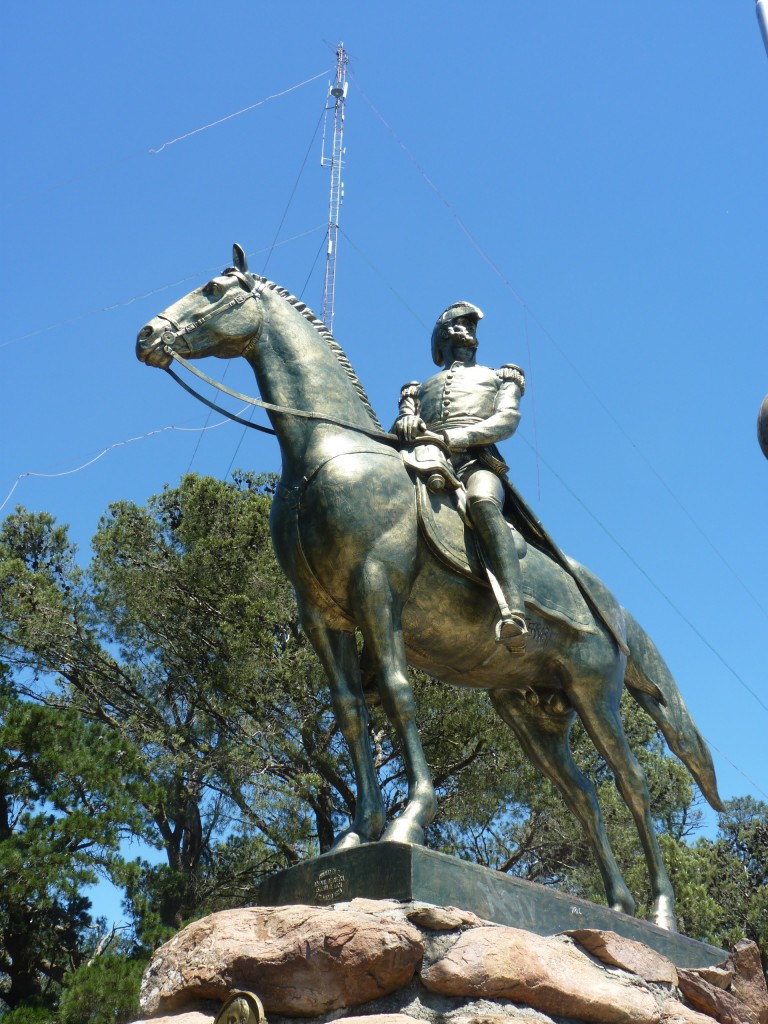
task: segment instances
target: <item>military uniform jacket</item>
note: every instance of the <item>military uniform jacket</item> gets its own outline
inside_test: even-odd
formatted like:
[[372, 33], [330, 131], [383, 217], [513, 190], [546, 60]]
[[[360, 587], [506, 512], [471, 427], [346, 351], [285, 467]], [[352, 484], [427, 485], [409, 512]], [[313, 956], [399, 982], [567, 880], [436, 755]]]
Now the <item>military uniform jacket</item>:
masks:
[[459, 460], [464, 464], [478, 459], [499, 475], [503, 475], [508, 468], [501, 458], [495, 443], [509, 437], [515, 430], [519, 417], [519, 400], [524, 392], [525, 384], [524, 375], [518, 366], [507, 364], [496, 370], [478, 365], [469, 366], [457, 361], [449, 368], [428, 379], [425, 383], [412, 382], [402, 387], [399, 406], [400, 415], [419, 415], [429, 430], [439, 433], [445, 428], [465, 428], [468, 450]]

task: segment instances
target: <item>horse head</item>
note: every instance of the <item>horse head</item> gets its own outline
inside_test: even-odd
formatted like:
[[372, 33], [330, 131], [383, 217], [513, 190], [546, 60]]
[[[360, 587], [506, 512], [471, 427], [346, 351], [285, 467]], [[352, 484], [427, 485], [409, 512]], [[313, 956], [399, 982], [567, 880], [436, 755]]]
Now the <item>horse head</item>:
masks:
[[136, 348], [137, 357], [148, 365], [165, 368], [172, 362], [173, 352], [190, 359], [212, 355], [222, 358], [230, 358], [244, 354], [258, 337], [263, 324], [261, 293], [267, 282], [248, 271], [246, 254], [236, 243], [233, 247], [233, 265], [201, 287], [189, 293], [148, 322], [138, 333]]

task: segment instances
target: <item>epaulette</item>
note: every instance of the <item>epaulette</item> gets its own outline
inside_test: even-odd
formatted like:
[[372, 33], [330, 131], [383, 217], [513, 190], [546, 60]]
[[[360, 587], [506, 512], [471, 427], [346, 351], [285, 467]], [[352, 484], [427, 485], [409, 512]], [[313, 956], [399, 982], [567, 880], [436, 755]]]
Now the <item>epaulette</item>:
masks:
[[496, 372], [503, 382], [512, 381], [518, 385], [522, 396], [525, 391], [525, 377], [522, 369], [514, 364], [504, 364]]
[[401, 388], [400, 397], [401, 400], [405, 398], [415, 398], [421, 383], [417, 381], [413, 381], [406, 384]]

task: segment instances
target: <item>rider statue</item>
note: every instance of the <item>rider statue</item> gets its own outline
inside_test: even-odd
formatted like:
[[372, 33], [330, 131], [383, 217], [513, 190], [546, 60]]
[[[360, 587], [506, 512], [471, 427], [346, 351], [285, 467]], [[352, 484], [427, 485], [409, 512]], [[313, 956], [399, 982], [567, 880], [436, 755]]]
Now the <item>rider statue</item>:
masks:
[[514, 532], [503, 517], [505, 490], [502, 481], [508, 469], [495, 445], [513, 434], [520, 418], [519, 403], [526, 385], [522, 369], [509, 363], [495, 370], [477, 364], [476, 330], [483, 313], [469, 302], [457, 302], [448, 307], [437, 320], [431, 338], [433, 361], [443, 369], [422, 384], [413, 381], [402, 388], [394, 430], [403, 442], [412, 443], [427, 431], [441, 435], [448, 448], [453, 469], [466, 489], [468, 514], [474, 528], [482, 556], [487, 565], [500, 613], [495, 638], [513, 653], [524, 654], [527, 629], [521, 583], [521, 573]]

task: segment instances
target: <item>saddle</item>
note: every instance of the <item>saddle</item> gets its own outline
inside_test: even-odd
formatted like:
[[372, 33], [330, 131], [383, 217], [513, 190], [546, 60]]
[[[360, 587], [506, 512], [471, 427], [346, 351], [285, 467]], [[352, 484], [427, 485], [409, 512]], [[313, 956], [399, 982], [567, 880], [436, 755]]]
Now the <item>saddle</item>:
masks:
[[[590, 574], [585, 578], [586, 570], [559, 550], [522, 498], [506, 478], [502, 478], [506, 494], [504, 513], [514, 538], [520, 562], [524, 603], [544, 616], [564, 623], [580, 633], [597, 633], [595, 617], [605, 625], [624, 654], [628, 654], [621, 611], [602, 583]], [[402, 450], [403, 461], [415, 485], [417, 514], [421, 532], [432, 553], [451, 570], [486, 588], [491, 587], [466, 509], [466, 491], [444, 455], [444, 446], [439, 443], [420, 443]]]

